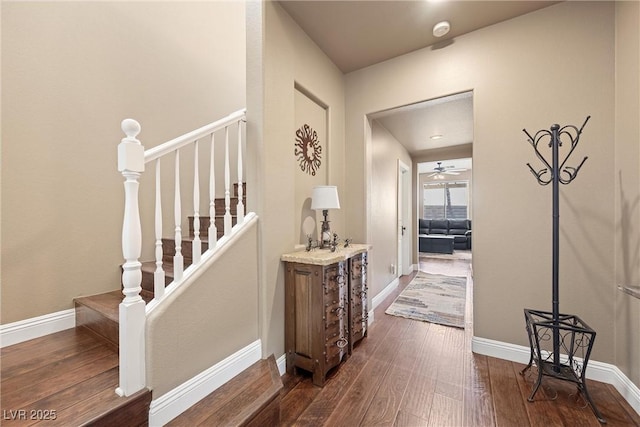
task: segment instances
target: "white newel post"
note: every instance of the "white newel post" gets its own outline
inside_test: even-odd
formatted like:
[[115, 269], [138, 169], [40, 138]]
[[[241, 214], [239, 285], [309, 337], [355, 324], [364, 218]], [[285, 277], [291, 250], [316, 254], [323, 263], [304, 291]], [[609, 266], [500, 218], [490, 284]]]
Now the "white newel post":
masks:
[[142, 276], [139, 259], [141, 252], [141, 230], [138, 201], [139, 178], [144, 169], [144, 148], [136, 138], [141, 129], [139, 123], [131, 119], [127, 119], [122, 122], [121, 127], [126, 136], [118, 146], [118, 170], [124, 176], [125, 204], [122, 237], [122, 245], [124, 260], [122, 280], [124, 298], [119, 307], [119, 387], [115, 390], [119, 396], [129, 396], [145, 387], [145, 302], [140, 296]]

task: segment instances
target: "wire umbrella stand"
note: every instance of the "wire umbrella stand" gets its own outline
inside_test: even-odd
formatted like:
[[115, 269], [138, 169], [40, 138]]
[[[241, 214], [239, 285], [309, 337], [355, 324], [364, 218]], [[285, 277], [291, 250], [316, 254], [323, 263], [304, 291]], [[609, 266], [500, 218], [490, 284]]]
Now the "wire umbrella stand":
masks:
[[[597, 333], [576, 315], [561, 314], [559, 308], [559, 184], [569, 185], [577, 176], [587, 157], [574, 167], [566, 165], [579, 142], [581, 134], [590, 117], [588, 115], [580, 128], [570, 125], [561, 127], [557, 124], [552, 125], [550, 130], [540, 130], [533, 135], [523, 129], [537, 157], [543, 163], [543, 168], [536, 170], [528, 162], [527, 165], [539, 184], [545, 186], [552, 183], [552, 312], [529, 309], [524, 309], [525, 322], [531, 351], [528, 365], [520, 373], [524, 375], [534, 364], [539, 374], [528, 399], [531, 403], [542, 382], [544, 376], [572, 382], [577, 386], [578, 392], [582, 394], [600, 423], [605, 424], [605, 420], [590, 397], [585, 380], [586, 368]], [[551, 161], [542, 153], [540, 149], [546, 142], [551, 152]], [[561, 152], [562, 143], [571, 144]]]

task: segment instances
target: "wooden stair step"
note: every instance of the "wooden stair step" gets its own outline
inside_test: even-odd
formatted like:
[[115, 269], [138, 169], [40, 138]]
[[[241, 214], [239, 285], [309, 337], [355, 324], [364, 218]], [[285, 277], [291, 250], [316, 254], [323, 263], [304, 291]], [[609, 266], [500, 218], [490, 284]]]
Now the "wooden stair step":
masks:
[[[142, 269], [142, 282], [141, 284], [143, 291], [149, 293], [153, 296], [154, 290], [154, 275], [156, 268], [155, 261], [149, 261], [147, 262], [142, 262], [141, 271]], [[163, 262], [162, 268], [163, 268], [165, 275], [165, 286], [172, 282], [174, 277], [173, 270], [173, 265], [172, 260], [170, 261]], [[185, 269], [187, 266], [185, 262]]]
[[280, 392], [283, 386], [274, 357], [272, 354], [269, 358], [257, 362], [174, 419], [166, 426], [207, 426], [214, 425], [237, 426], [276, 426], [280, 424]]
[[[208, 231], [210, 223], [210, 216], [199, 216], [200, 222], [200, 235], [201, 239], [208, 237]], [[218, 238], [222, 237], [224, 230], [224, 211], [223, 213], [215, 216], [215, 225], [218, 232]], [[193, 224], [194, 220], [193, 216], [188, 216], [189, 226], [189, 236], [193, 238], [195, 229]], [[237, 223], [237, 218], [234, 213], [232, 216], [232, 226]]]
[[[76, 316], [76, 327], [82, 328], [86, 328], [104, 339], [109, 343], [117, 348], [119, 341], [119, 305], [125, 297], [120, 289], [108, 292], [84, 297], [75, 298], [74, 301]], [[153, 295], [144, 294], [140, 294], [147, 303], [153, 298]]]
[[[192, 263], [192, 253], [194, 236], [190, 235], [190, 236], [183, 237], [181, 248], [181, 252], [185, 261], [185, 268]], [[163, 262], [169, 263], [173, 263], [173, 257], [175, 254], [175, 239], [169, 238], [162, 238]], [[208, 249], [208, 235], [200, 236], [202, 244], [201, 247], [202, 254]]]
[[119, 311], [118, 306], [124, 297], [121, 291], [116, 290], [107, 293], [76, 298], [74, 300], [76, 316], [76, 326], [86, 328], [103, 338], [116, 347], [118, 347], [119, 339]]
[[[96, 426], [119, 425], [147, 425], [151, 393], [146, 389], [129, 397], [119, 397], [115, 392], [119, 379], [117, 349], [84, 327], [78, 327], [3, 348], [0, 358], [2, 369], [2, 386], [0, 398], [3, 408], [11, 409], [13, 413], [5, 412], [1, 425], [92, 425]], [[30, 418], [30, 414], [42, 415], [40, 420]]]

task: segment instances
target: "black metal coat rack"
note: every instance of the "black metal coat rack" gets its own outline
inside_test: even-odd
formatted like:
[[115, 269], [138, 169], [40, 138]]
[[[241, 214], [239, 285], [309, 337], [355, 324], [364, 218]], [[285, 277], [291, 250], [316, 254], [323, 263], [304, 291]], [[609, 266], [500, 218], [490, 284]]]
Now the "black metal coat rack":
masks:
[[[528, 400], [532, 401], [541, 383], [543, 375], [574, 382], [585, 397], [601, 424], [606, 422], [589, 396], [585, 381], [586, 368], [595, 337], [595, 331], [586, 325], [579, 317], [560, 313], [559, 304], [559, 184], [567, 185], [573, 181], [588, 157], [584, 157], [576, 167], [566, 164], [579, 142], [581, 134], [590, 117], [588, 115], [580, 129], [572, 125], [560, 126], [556, 123], [548, 130], [540, 130], [533, 135], [523, 129], [536, 155], [543, 165], [542, 169], [536, 170], [527, 162], [528, 167], [540, 185], [552, 184], [552, 312], [525, 309], [525, 320], [531, 348], [531, 357], [529, 363], [523, 370], [523, 374], [535, 363], [538, 368], [538, 379]], [[539, 146], [546, 141], [551, 151], [551, 163], [542, 153]], [[563, 141], [571, 144], [562, 159], [560, 151]], [[551, 340], [551, 348], [545, 347], [546, 343]]]

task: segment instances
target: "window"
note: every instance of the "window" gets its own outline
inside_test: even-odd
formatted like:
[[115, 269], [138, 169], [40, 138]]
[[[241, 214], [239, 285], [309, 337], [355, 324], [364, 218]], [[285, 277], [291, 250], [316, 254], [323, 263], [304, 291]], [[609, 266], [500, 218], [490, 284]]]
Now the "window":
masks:
[[423, 189], [423, 219], [438, 219], [442, 218], [451, 219], [468, 219], [468, 181], [452, 181], [450, 182], [439, 182], [425, 183]]

